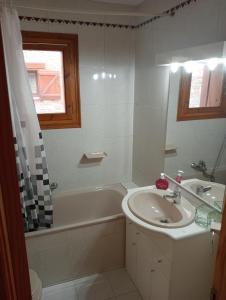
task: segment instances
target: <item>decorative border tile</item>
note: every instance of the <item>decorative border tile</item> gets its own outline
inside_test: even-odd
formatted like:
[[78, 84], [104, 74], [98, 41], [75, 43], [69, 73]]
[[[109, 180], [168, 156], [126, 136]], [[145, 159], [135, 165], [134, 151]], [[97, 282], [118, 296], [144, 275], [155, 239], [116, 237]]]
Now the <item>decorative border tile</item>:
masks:
[[75, 20], [59, 19], [51, 18], [39, 17], [23, 16], [19, 16], [20, 21], [30, 21], [48, 23], [68, 24], [73, 25], [88, 26], [105, 27], [110, 28], [131, 29], [131, 30], [140, 28], [155, 21], [156, 21], [161, 18], [168, 16], [173, 16], [180, 10], [198, 1], [199, 0], [186, 0], [175, 6], [170, 8], [162, 13], [136, 25], [132, 25], [120, 24], [97, 22], [85, 21]]

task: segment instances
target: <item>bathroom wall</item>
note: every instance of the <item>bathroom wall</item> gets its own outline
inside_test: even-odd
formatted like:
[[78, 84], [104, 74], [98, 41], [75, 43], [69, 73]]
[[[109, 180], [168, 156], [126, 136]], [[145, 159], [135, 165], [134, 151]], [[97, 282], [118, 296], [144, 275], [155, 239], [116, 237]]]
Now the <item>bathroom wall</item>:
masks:
[[[132, 30], [89, 26], [78, 26], [62, 24], [29, 22], [23, 21], [21, 25], [23, 30], [45, 31], [49, 32], [76, 33], [79, 37], [79, 60], [82, 128], [53, 130], [44, 130], [44, 138], [51, 181], [55, 181], [59, 184], [58, 191], [80, 188], [90, 186], [99, 186], [119, 182], [131, 182], [132, 173], [133, 116], [134, 86], [134, 34]], [[107, 152], [107, 156], [101, 163], [83, 164], [79, 163], [84, 152], [103, 151]], [[43, 11], [19, 9], [19, 15], [54, 17], [69, 19], [77, 17], [71, 14], [51, 13]], [[116, 74], [117, 79], [93, 80], [93, 74], [103, 72]], [[102, 17], [99, 21], [105, 21]], [[116, 22], [121, 20], [113, 19]]]
[[[155, 179], [164, 168], [164, 161], [165, 159], [163, 150], [165, 141], [166, 131], [166, 116], [165, 105], [167, 97], [167, 88], [169, 77], [164, 67], [156, 66], [155, 62], [157, 54], [178, 49], [226, 40], [226, 2], [223, 0], [200, 0], [176, 13], [175, 17], [165, 17], [141, 28], [136, 34], [135, 69], [135, 97], [134, 120], [133, 172], [133, 181], [141, 185], [153, 183]], [[193, 152], [195, 142], [199, 141], [197, 135], [186, 149], [185, 156]], [[215, 121], [208, 120], [208, 128], [210, 128], [211, 136], [219, 131], [214, 131]], [[214, 147], [211, 147], [208, 157], [211, 155]], [[197, 121], [202, 127], [202, 121]], [[174, 133], [171, 128], [171, 137]], [[184, 132], [184, 138], [188, 133]], [[211, 140], [207, 138], [207, 144]], [[184, 122], [180, 122], [182, 127]], [[216, 146], [215, 154], [218, 149]], [[193, 157], [195, 160], [200, 158]], [[186, 169], [184, 165], [181, 167]], [[146, 10], [148, 4], [146, 3]]]

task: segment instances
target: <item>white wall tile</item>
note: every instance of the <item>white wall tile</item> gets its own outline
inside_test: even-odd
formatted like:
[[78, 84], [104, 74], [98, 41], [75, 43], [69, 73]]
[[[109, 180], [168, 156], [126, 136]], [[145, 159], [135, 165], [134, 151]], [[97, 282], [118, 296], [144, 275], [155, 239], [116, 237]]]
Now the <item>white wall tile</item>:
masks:
[[[88, 26], [77, 26], [62, 24], [55, 24], [22, 22], [22, 28], [30, 30], [32, 25], [32, 29], [39, 31], [61, 32], [68, 33], [78, 33], [79, 42], [80, 93], [81, 97], [82, 129], [44, 130], [44, 141], [46, 146], [46, 150], [50, 176], [50, 180], [58, 182], [59, 186], [57, 191], [120, 182], [124, 180], [131, 181], [132, 147], [133, 123], [134, 81], [134, 33], [130, 30]], [[108, 157], [101, 162], [88, 164], [79, 164], [84, 152], [92, 152], [94, 151], [107, 151]], [[93, 78], [93, 74], [104, 72], [117, 75], [116, 79], [110, 78], [95, 80]], [[49, 13], [45, 16], [53, 17], [59, 15], [56, 13]], [[60, 18], [64, 17], [61, 13]]]

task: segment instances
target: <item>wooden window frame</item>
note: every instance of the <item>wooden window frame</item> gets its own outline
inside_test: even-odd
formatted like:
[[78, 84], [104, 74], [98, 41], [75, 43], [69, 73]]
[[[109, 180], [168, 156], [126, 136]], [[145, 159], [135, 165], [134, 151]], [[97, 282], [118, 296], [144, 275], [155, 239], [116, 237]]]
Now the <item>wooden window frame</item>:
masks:
[[73, 34], [50, 33], [44, 32], [40, 32], [22, 31], [23, 45], [23, 50], [38, 50], [61, 51], [63, 55], [64, 84], [65, 104], [65, 113], [38, 114], [41, 129], [50, 129], [73, 128], [80, 128], [81, 126], [80, 99], [79, 82], [78, 51], [78, 36]]
[[226, 75], [224, 74], [221, 105], [218, 107], [209, 107], [193, 108], [189, 108], [190, 92], [191, 85], [192, 75], [183, 70], [181, 74], [180, 87], [178, 106], [177, 115], [177, 121], [199, 120], [202, 119], [221, 118], [225, 118], [226, 116]]

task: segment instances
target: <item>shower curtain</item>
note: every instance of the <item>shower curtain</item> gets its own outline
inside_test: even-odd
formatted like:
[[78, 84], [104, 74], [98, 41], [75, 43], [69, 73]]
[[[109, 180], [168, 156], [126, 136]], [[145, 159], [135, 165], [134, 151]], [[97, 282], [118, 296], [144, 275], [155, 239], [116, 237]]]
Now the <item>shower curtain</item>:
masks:
[[46, 227], [50, 227], [52, 223], [52, 217], [53, 213], [48, 171], [44, 146], [41, 132], [35, 108], [29, 83], [23, 55], [22, 42], [19, 19], [16, 11], [12, 8], [2, 7], [0, 11], [0, 17], [4, 51], [10, 104], [12, 124], [13, 129], [18, 179], [20, 192], [21, 206], [25, 231], [31, 231]]

